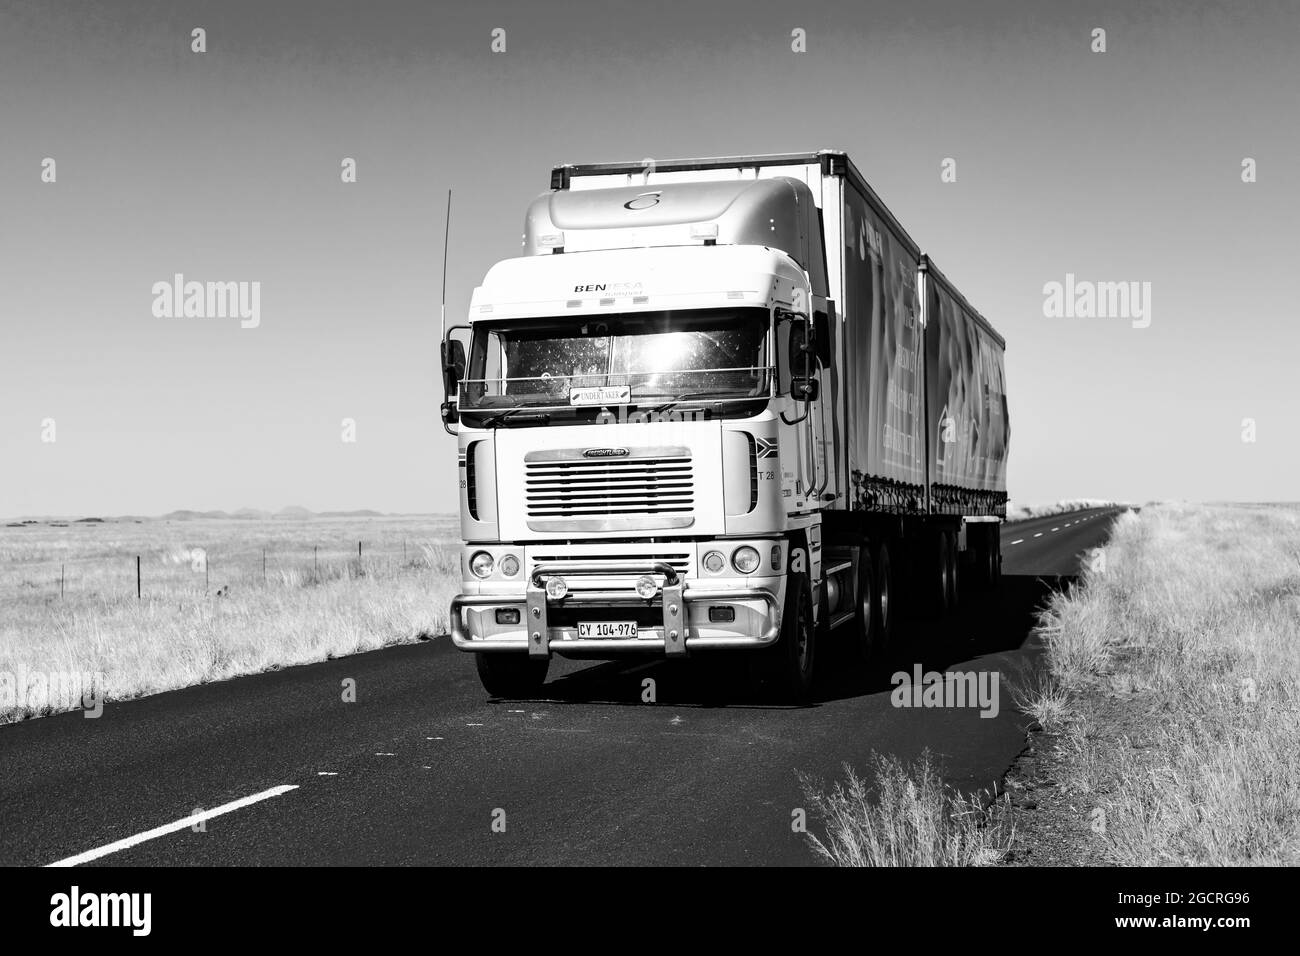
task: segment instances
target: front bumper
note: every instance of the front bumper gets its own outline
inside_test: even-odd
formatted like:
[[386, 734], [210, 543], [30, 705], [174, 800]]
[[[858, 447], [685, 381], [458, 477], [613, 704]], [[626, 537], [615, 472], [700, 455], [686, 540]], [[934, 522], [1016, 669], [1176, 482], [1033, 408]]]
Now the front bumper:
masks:
[[[700, 582], [685, 582], [670, 565], [652, 562], [561, 568], [538, 565], [526, 582], [525, 594], [457, 594], [450, 604], [451, 637], [457, 649], [474, 652], [515, 652], [543, 658], [551, 654], [598, 655], [648, 652], [680, 657], [689, 651], [758, 648], [774, 644], [781, 629], [781, 601], [777, 586], [709, 587]], [[647, 600], [628, 590], [572, 590], [558, 602], [549, 600], [545, 590], [545, 578], [561, 572], [567, 581], [586, 573], [603, 576], [613, 573], [662, 575], [663, 582], [654, 598]], [[615, 608], [657, 612], [653, 625], [639, 627], [637, 638], [579, 638], [571, 620], [584, 610], [605, 611]], [[499, 608], [520, 609], [520, 624], [513, 626], [495, 625], [485, 619]], [[735, 622], [724, 624], [708, 621], [708, 608], [722, 605], [734, 608]], [[466, 625], [466, 614], [479, 615], [477, 625]], [[567, 623], [556, 622], [562, 616]]]

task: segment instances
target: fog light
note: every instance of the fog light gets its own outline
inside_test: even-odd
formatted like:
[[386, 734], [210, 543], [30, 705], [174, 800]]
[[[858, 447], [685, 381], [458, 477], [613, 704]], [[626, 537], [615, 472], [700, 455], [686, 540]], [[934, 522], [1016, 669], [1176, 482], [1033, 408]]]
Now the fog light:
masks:
[[726, 563], [725, 558], [719, 551], [710, 551], [704, 557], [702, 561], [703, 567], [708, 573], [717, 574], [722, 572], [725, 568]]
[[753, 547], [743, 546], [735, 551], [732, 558], [733, 565], [737, 571], [743, 574], [751, 574], [758, 569], [760, 562], [759, 553]]
[[507, 554], [501, 559], [499, 567], [502, 574], [507, 577], [513, 577], [518, 571], [520, 566], [518, 558], [513, 555]]
[[557, 601], [563, 599], [568, 593], [567, 582], [561, 577], [557, 575], [548, 578], [545, 587], [545, 591], [549, 599]]
[[735, 611], [734, 607], [728, 606], [709, 606], [709, 619], [711, 623], [733, 623], [735, 620]]
[[494, 565], [494, 560], [491, 554], [485, 551], [478, 551], [471, 558], [469, 564], [471, 571], [477, 576], [481, 578], [486, 578], [491, 575]]
[[650, 600], [658, 593], [658, 587], [653, 577], [646, 575], [642, 575], [637, 581], [635, 587], [636, 593], [642, 598], [646, 600]]
[[497, 608], [495, 612], [495, 620], [498, 625], [517, 625], [520, 621], [520, 612], [518, 608]]

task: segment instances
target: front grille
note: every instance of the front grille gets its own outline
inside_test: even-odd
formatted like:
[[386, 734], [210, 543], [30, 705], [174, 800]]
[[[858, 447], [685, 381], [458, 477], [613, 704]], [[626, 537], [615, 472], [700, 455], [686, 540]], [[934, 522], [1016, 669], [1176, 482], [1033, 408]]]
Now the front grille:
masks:
[[607, 530], [617, 528], [679, 527], [690, 524], [695, 502], [692, 459], [688, 448], [629, 449], [623, 456], [584, 457], [582, 449], [528, 453], [525, 457], [525, 501], [531, 529]]

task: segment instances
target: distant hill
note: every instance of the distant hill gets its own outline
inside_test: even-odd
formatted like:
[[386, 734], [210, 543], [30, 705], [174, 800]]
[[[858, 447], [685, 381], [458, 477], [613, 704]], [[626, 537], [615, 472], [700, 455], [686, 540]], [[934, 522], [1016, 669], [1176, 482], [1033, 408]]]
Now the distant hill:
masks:
[[240, 519], [249, 519], [264, 520], [273, 516], [270, 512], [263, 510], [251, 508], [241, 508], [231, 514], [230, 517]]

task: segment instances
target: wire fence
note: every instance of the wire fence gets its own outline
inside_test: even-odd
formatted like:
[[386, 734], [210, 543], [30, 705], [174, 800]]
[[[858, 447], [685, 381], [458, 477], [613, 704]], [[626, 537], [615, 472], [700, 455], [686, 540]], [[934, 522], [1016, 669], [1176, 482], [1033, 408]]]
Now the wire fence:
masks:
[[233, 545], [224, 543], [163, 547], [139, 547], [88, 556], [45, 557], [29, 560], [11, 556], [7, 563], [0, 563], [0, 599], [70, 599], [77, 596], [146, 598], [179, 592], [224, 595], [236, 588], [267, 587], [312, 587], [339, 580], [425, 572], [440, 575], [459, 575], [460, 544], [453, 539], [401, 538], [368, 543], [365, 539], [308, 544], [300, 541]]

